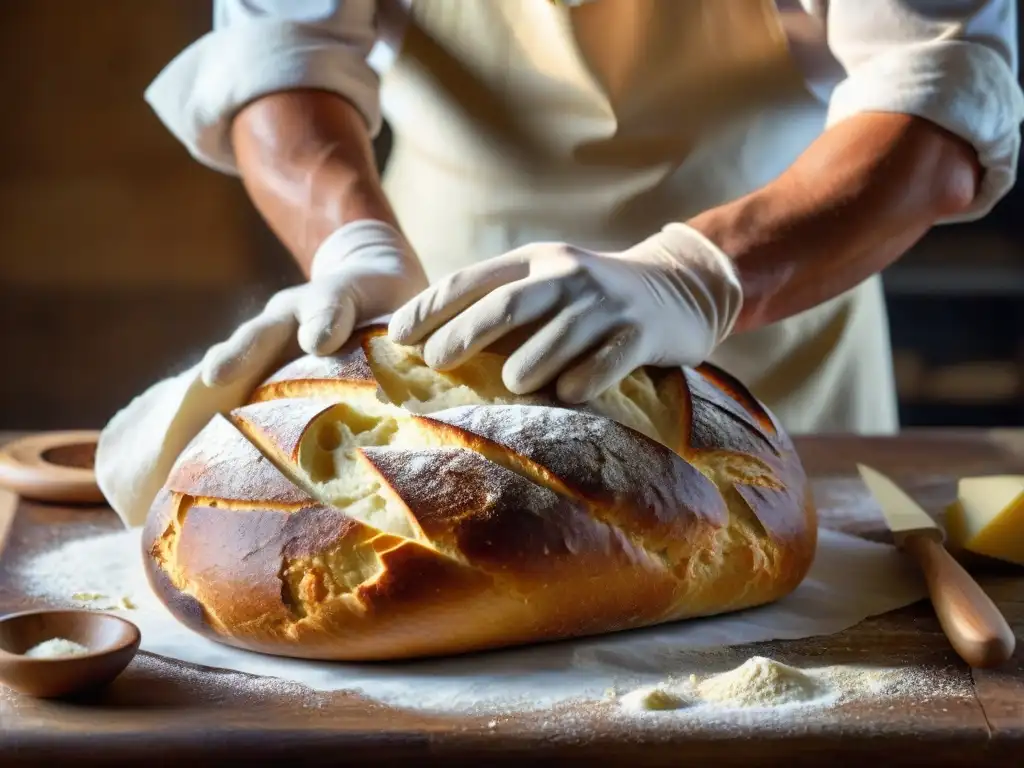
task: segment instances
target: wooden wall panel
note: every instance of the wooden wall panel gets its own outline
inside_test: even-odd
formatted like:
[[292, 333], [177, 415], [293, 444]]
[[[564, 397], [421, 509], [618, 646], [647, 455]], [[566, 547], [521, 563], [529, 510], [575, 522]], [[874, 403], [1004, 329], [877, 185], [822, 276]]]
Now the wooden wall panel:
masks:
[[236, 181], [195, 164], [161, 125], [141, 97], [148, 82], [182, 47], [209, 27], [208, 2], [112, 0], [84, 3], [71, 0], [36, 0], [31, 3], [4, 3], [0, 28], [0, 64], [8, 106], [0, 125], [0, 145], [5, 148], [0, 178], [0, 208], [2, 212], [0, 281], [7, 285], [121, 286], [226, 285], [254, 277], [254, 261], [246, 255], [252, 218]]
[[279, 286], [296, 278], [296, 271], [252, 209], [238, 181], [200, 166], [166, 130], [143, 100], [144, 89], [165, 64], [210, 27], [211, 3], [207, 0], [36, 0], [0, 3], [0, 86], [6, 103], [0, 119], [0, 374], [0, 429], [98, 426], [140, 389], [195, 357]]

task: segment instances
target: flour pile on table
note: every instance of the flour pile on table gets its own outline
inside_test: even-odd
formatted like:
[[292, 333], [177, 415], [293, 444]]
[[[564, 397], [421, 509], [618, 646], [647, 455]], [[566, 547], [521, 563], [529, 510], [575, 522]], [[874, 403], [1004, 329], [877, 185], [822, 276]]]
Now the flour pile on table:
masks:
[[[143, 570], [139, 528], [73, 541], [14, 564], [16, 585], [32, 596], [53, 605], [119, 611], [136, 623], [142, 632], [141, 650], [194, 664], [282, 679], [323, 691], [350, 690], [392, 706], [432, 711], [501, 712], [546, 709], [570, 702], [608, 702], [607, 692], [663, 687], [661, 708], [676, 710], [693, 696], [665, 680], [696, 681], [695, 698], [717, 707], [750, 708], [749, 702], [777, 688], [790, 705], [798, 705], [802, 682], [789, 669], [768, 660], [752, 659], [729, 677], [707, 678], [708, 666], [700, 660], [707, 650], [765, 641], [804, 638], [838, 632], [870, 616], [896, 609], [922, 598], [925, 593], [918, 573], [891, 547], [822, 529], [815, 564], [805, 582], [793, 593], [775, 604], [737, 613], [590, 638], [445, 659], [386, 664], [330, 663], [271, 657], [230, 648], [198, 636], [177, 622], [150, 592]], [[828, 683], [836, 674], [795, 670], [834, 695], [843, 687]], [[828, 699], [816, 686], [812, 702]], [[621, 700], [639, 699], [645, 694], [626, 694]]]
[[655, 685], [638, 688], [618, 698], [620, 707], [624, 712], [639, 713], [687, 709], [748, 710], [830, 706], [839, 702], [871, 696], [877, 698], [904, 693], [908, 676], [903, 670], [854, 666], [830, 666], [802, 670], [769, 658], [755, 655], [739, 666], [728, 671], [702, 677], [694, 674], [683, 680], [667, 680]]
[[815, 679], [798, 669], [763, 657], [753, 657], [735, 670], [710, 677], [698, 683], [695, 675], [691, 679], [701, 700], [715, 703], [747, 707], [774, 706], [812, 700], [821, 690]]

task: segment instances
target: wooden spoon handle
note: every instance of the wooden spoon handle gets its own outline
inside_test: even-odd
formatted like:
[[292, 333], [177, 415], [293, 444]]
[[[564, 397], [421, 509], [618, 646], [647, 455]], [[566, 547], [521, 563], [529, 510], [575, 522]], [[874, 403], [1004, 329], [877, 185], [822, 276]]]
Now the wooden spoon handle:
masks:
[[934, 608], [943, 629], [954, 649], [972, 667], [981, 668], [999, 666], [1012, 656], [1015, 645], [1015, 637], [1004, 617], [994, 603], [962, 566], [952, 557], [940, 541], [926, 534], [913, 534], [904, 539], [903, 546], [917, 561], [923, 572]]

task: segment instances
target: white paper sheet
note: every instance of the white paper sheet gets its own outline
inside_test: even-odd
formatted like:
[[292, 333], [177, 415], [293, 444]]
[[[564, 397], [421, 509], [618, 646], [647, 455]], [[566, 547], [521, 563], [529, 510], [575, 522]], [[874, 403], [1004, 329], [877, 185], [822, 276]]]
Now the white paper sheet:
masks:
[[294, 681], [318, 690], [349, 689], [384, 703], [427, 710], [498, 710], [545, 707], [573, 699], [601, 699], [610, 687], [648, 684], [682, 672], [682, 657], [696, 650], [775, 640], [795, 639], [837, 633], [864, 619], [915, 602], [926, 594], [919, 572], [893, 547], [822, 529], [815, 562], [806, 580], [789, 596], [774, 604], [733, 614], [593, 638], [488, 653], [451, 659], [395, 664], [355, 664], [311, 662], [271, 657], [233, 649], [199, 637], [178, 623], [149, 592], [142, 571], [138, 530], [117, 534], [116, 552], [104, 550], [101, 557], [82, 551], [76, 557], [50, 557], [47, 583], [110, 584], [110, 562], [130, 564], [120, 570], [120, 594], [130, 595], [139, 608], [122, 613], [141, 627], [143, 650], [195, 664]]

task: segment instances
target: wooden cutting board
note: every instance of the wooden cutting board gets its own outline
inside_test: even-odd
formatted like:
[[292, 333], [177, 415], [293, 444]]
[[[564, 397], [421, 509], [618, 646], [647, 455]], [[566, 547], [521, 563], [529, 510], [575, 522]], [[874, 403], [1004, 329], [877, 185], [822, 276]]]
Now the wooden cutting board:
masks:
[[[1024, 656], [1020, 650], [1004, 669], [971, 672], [952, 652], [927, 603], [920, 603], [829, 637], [771, 645], [772, 657], [801, 667], [847, 663], [902, 666], [935, 683], [897, 700], [860, 700], [829, 710], [811, 710], [798, 721], [641, 727], [584, 708], [517, 717], [449, 717], [394, 710], [342, 693], [319, 694], [240, 675], [191, 667], [142, 654], [111, 688], [90, 700], [72, 703], [35, 701], [0, 688], [0, 764], [7, 768], [40, 763], [115, 766], [152, 762], [154, 754], [171, 764], [203, 765], [247, 764], [382, 765], [401, 763], [459, 765], [630, 765], [797, 766], [842, 759], [842, 764], [919, 765], [1020, 765], [1024, 749]], [[1024, 473], [1024, 431], [969, 432], [913, 432], [891, 439], [820, 437], [797, 440], [825, 525], [878, 540], [888, 537], [875, 506], [856, 476], [855, 462], [866, 462], [895, 478], [929, 510], [941, 510], [953, 497], [957, 476], [990, 472]], [[0, 614], [33, 606], [18, 590], [14, 567], [19, 557], [61, 541], [118, 527], [115, 516], [104, 507], [73, 508], [22, 501], [0, 562]], [[1024, 639], [1024, 570], [991, 567], [976, 572], [1019, 636]], [[753, 645], [740, 651], [751, 656], [764, 650]]]

